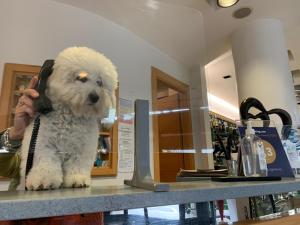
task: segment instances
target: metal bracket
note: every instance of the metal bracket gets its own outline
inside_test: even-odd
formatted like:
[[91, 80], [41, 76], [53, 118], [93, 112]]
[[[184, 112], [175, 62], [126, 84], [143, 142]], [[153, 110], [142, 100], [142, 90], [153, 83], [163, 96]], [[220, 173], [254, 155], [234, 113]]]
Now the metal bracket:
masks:
[[169, 191], [169, 184], [161, 183], [155, 183], [152, 178], [150, 170], [149, 143], [149, 102], [146, 100], [135, 100], [135, 141], [134, 164], [134, 169], [133, 178], [130, 180], [124, 180], [124, 184], [128, 185], [157, 192]]

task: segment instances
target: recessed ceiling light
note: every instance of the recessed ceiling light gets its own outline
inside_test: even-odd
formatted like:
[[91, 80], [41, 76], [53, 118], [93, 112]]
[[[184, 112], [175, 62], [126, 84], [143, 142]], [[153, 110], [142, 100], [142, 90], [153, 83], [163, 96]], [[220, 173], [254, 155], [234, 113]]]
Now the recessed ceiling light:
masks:
[[236, 4], [239, 0], [217, 0], [217, 5], [223, 8], [224, 8], [230, 7]]
[[231, 78], [231, 75], [227, 75], [223, 76], [224, 79], [228, 79]]
[[242, 7], [244, 8], [241, 8], [233, 12], [232, 16], [237, 19], [241, 19], [246, 17], [250, 15], [252, 11], [251, 8], [247, 7]]

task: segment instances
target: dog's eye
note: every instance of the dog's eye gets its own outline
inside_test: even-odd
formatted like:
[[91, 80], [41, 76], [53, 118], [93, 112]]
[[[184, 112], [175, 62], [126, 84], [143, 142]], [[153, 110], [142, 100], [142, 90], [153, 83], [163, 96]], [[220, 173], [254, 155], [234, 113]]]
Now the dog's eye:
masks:
[[89, 79], [87, 77], [83, 77], [79, 76], [75, 79], [78, 80], [84, 83], [85, 82]]
[[97, 80], [97, 85], [100, 87], [104, 86], [103, 85], [103, 81], [101, 80]]

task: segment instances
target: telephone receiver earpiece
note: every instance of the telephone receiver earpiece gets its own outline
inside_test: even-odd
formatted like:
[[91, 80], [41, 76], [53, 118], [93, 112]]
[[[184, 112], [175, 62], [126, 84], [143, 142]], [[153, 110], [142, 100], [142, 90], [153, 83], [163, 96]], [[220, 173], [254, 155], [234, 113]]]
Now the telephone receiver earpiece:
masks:
[[33, 104], [34, 108], [36, 111], [41, 113], [42, 114], [46, 114], [52, 111], [53, 110], [51, 101], [50, 100], [46, 95], [45, 90], [46, 92], [47, 82], [47, 81], [53, 70], [54, 60], [46, 60], [41, 68], [38, 79], [37, 87], [35, 88], [39, 94], [39, 98], [35, 99]]

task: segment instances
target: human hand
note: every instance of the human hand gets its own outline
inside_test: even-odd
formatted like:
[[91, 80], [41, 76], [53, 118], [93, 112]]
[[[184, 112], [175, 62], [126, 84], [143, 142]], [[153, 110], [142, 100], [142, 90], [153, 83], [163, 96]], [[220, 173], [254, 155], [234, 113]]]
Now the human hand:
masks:
[[22, 139], [26, 128], [34, 117], [36, 113], [33, 107], [33, 99], [37, 98], [40, 94], [34, 89], [38, 81], [37, 77], [33, 77], [30, 82], [28, 88], [23, 91], [22, 93], [23, 95], [19, 98], [18, 103], [15, 110], [14, 124], [12, 128], [9, 131], [9, 137], [11, 140], [15, 140]]

